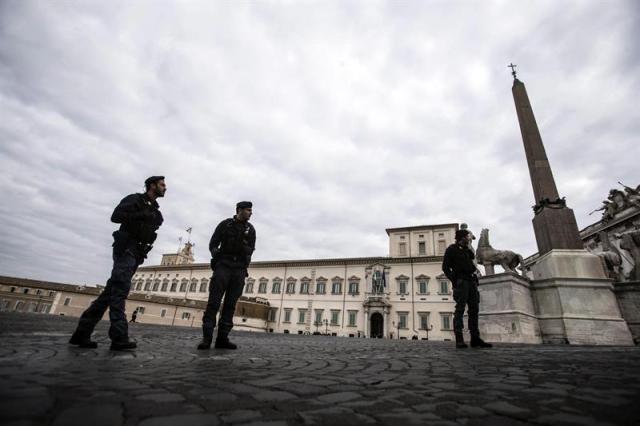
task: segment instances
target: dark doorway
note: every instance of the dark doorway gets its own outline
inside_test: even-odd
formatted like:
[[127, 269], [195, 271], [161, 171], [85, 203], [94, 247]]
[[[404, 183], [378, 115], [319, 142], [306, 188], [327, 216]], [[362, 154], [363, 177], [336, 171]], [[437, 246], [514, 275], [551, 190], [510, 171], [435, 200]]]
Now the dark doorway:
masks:
[[382, 314], [378, 313], [372, 313], [370, 321], [370, 338], [383, 338], [383, 318]]

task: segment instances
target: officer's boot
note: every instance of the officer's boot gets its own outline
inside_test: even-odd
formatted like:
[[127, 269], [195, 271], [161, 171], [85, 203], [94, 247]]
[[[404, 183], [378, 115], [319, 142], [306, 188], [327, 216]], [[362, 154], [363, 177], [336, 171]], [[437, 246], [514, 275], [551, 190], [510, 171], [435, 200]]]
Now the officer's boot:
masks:
[[90, 334], [88, 337], [85, 333], [81, 333], [77, 329], [72, 335], [69, 341], [69, 344], [77, 346], [81, 348], [97, 348], [98, 344], [90, 339]]
[[475, 335], [471, 337], [471, 339], [470, 344], [472, 348], [491, 348], [492, 344], [483, 341], [479, 336], [480, 335]]
[[212, 337], [210, 336], [205, 336], [199, 344], [198, 343], [197, 349], [200, 350], [206, 350], [210, 349], [212, 342]]
[[215, 348], [220, 349], [237, 349], [237, 345], [229, 341], [228, 336], [226, 335], [218, 335], [216, 339], [215, 346]]
[[456, 347], [457, 348], [463, 349], [464, 348], [468, 348], [467, 344], [464, 341], [464, 339], [462, 331], [455, 331]]
[[132, 350], [136, 348], [138, 343], [134, 340], [132, 340], [127, 337], [124, 337], [126, 338], [115, 340], [113, 340], [110, 347], [110, 350], [119, 351], [123, 351]]

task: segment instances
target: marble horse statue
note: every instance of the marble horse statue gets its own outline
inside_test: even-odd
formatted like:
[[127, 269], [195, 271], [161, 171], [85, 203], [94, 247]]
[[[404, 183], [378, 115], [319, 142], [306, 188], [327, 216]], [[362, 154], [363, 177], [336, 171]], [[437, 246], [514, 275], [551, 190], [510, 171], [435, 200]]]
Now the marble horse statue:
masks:
[[496, 250], [490, 245], [489, 238], [489, 229], [482, 229], [481, 234], [476, 251], [476, 258], [479, 264], [481, 264], [485, 267], [486, 275], [490, 275], [494, 274], [493, 269], [494, 265], [499, 265], [507, 272], [517, 273], [516, 268], [522, 269], [523, 259], [521, 255], [509, 250]]

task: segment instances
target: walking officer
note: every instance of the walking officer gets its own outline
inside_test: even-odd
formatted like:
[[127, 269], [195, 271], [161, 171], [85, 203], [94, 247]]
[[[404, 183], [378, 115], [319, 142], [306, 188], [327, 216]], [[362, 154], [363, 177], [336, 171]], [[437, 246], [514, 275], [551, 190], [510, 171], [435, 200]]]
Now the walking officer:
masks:
[[215, 348], [234, 349], [238, 347], [229, 341], [228, 335], [233, 326], [233, 317], [237, 301], [241, 295], [245, 284], [245, 279], [248, 275], [247, 269], [251, 261], [251, 256], [255, 249], [256, 233], [254, 227], [249, 222], [252, 212], [252, 203], [248, 201], [243, 201], [236, 204], [236, 215], [219, 223], [214, 232], [210, 241], [209, 248], [212, 256], [211, 265], [213, 275], [210, 282], [208, 303], [203, 316], [203, 340], [198, 344], [198, 349], [209, 349], [211, 345], [217, 316], [223, 296], [224, 300], [219, 322]]
[[136, 342], [129, 338], [127, 319], [125, 315], [125, 303], [131, 287], [131, 279], [139, 265], [143, 263], [157, 236], [156, 232], [163, 222], [156, 199], [164, 196], [166, 189], [164, 176], [152, 176], [145, 180], [145, 194], [136, 193], [129, 195], [122, 200], [115, 209], [111, 217], [112, 222], [120, 224], [120, 228], [113, 233], [113, 269], [103, 291], [82, 314], [76, 329], [68, 343], [85, 348], [97, 348], [97, 343], [91, 340], [91, 333], [109, 307], [111, 350], [128, 350], [136, 348]]
[[493, 346], [483, 341], [480, 337], [478, 325], [479, 301], [477, 270], [474, 260], [475, 256], [469, 246], [473, 237], [467, 229], [456, 230], [455, 238], [456, 242], [448, 247], [445, 252], [442, 267], [445, 274], [452, 283], [453, 287], [453, 296], [456, 303], [453, 323], [457, 348], [467, 348], [463, 336], [463, 317], [466, 305], [468, 305], [468, 328], [471, 336], [470, 347], [488, 348]]

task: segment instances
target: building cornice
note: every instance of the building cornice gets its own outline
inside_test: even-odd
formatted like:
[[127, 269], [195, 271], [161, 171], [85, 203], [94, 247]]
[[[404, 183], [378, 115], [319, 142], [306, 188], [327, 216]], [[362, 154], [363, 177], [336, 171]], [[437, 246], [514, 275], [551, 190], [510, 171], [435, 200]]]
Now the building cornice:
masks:
[[386, 229], [386, 232], [389, 236], [391, 232], [400, 232], [409, 231], [426, 230], [441, 229], [454, 227], [456, 231], [459, 229], [459, 224], [455, 223], [447, 223], [445, 224], [428, 225], [416, 226], [404, 227], [394, 228], [390, 228]]
[[[351, 258], [317, 259], [295, 260], [257, 261], [251, 263], [249, 268], [253, 270], [257, 269], [294, 267], [344, 266], [359, 265], [366, 266], [377, 263], [385, 264], [420, 263], [429, 263], [442, 262], [443, 256], [415, 256], [413, 257], [373, 257]], [[138, 272], [163, 271], [188, 270], [210, 270], [210, 263], [196, 263], [185, 265], [174, 265], [164, 266], [160, 265], [144, 266], [138, 268]]]

